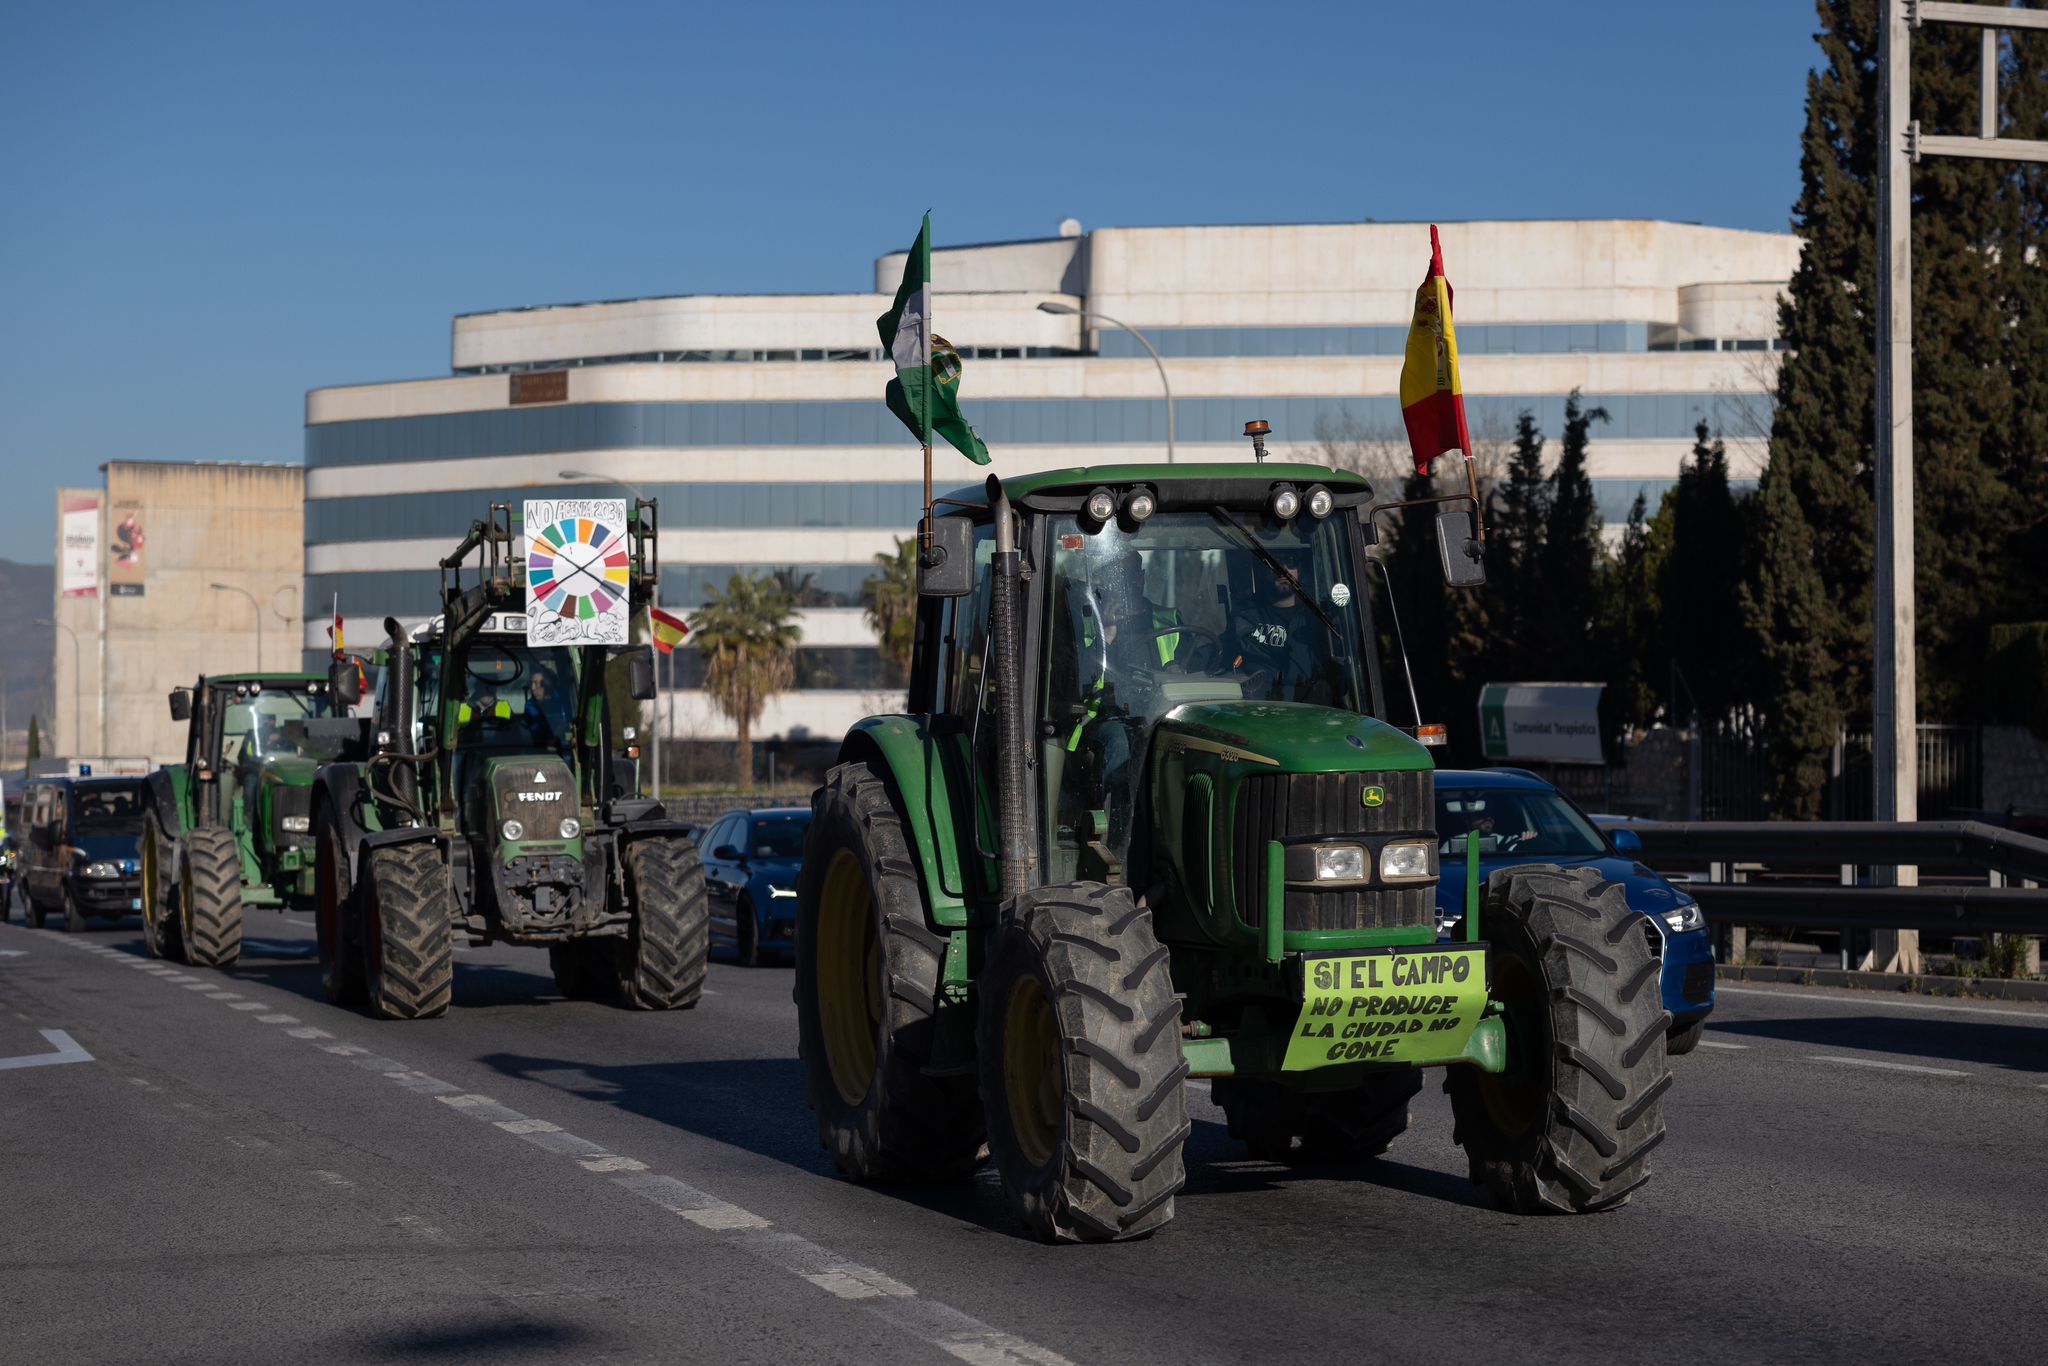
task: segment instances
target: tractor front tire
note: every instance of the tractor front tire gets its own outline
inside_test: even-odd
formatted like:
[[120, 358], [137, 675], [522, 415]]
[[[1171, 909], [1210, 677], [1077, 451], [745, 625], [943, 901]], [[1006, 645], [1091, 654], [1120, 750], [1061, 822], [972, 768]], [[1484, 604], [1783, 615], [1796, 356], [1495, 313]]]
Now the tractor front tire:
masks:
[[173, 882], [165, 876], [167, 864], [173, 861], [173, 845], [165, 834], [154, 810], [145, 812], [139, 848], [142, 878], [142, 910], [145, 950], [149, 958], [183, 961], [182, 941], [171, 896]]
[[1180, 1010], [1168, 967], [1168, 951], [1155, 939], [1149, 915], [1127, 888], [1080, 882], [1028, 891], [1007, 905], [979, 984], [978, 1057], [989, 1144], [1014, 1210], [1034, 1233], [1049, 1241], [1109, 1242], [1148, 1235], [1172, 1220], [1175, 1195], [1186, 1181], [1182, 1149], [1190, 1131], [1183, 1083], [1189, 1070], [1181, 1045]]
[[1621, 886], [1590, 870], [1526, 864], [1494, 872], [1487, 881], [1481, 924], [1492, 948], [1491, 993], [1503, 1007], [1508, 1034], [1508, 1070], [1494, 1075], [1465, 1064], [1448, 1068], [1444, 1085], [1453, 1106], [1457, 1142], [1466, 1149], [1473, 1182], [1486, 1184], [1499, 1206], [1516, 1213], [1591, 1213], [1619, 1207], [1651, 1177], [1648, 1156], [1666, 1137], [1661, 1100], [1671, 1083], [1664, 1037], [1671, 1020], [1658, 997], [1659, 961], [1650, 955], [1639, 916], [1629, 909]]
[[350, 873], [346, 841], [331, 808], [323, 805], [315, 823], [315, 924], [317, 949], [323, 995], [330, 1004], [354, 1007], [364, 1003], [367, 995], [363, 967], [360, 918], [362, 902]]
[[452, 997], [453, 954], [452, 931], [454, 897], [448, 871], [433, 843], [421, 842], [368, 850], [366, 857], [366, 903], [363, 908], [363, 976], [371, 1013], [382, 1019], [406, 1020], [436, 1017], [446, 1012]]
[[180, 841], [179, 933], [187, 963], [200, 967], [225, 968], [238, 959], [243, 933], [240, 858], [232, 831], [222, 827], [202, 827], [188, 831]]
[[617, 949], [617, 984], [620, 997], [629, 1008], [648, 1010], [689, 1009], [699, 1002], [708, 970], [709, 930], [708, 895], [697, 847], [684, 836], [652, 836], [636, 840], [627, 847], [625, 861], [633, 912], [627, 937]]
[[983, 1161], [984, 1130], [980, 1099], [972, 1076], [928, 1074], [948, 940], [928, 927], [921, 883], [902, 819], [885, 779], [867, 762], [835, 766], [816, 795], [799, 879], [794, 992], [809, 1102], [817, 1117], [820, 1142], [842, 1174], [861, 1182], [949, 1180], [969, 1176]]
[[1369, 1073], [1361, 1086], [1341, 1092], [1303, 1093], [1269, 1082], [1220, 1077], [1212, 1085], [1213, 1101], [1225, 1112], [1230, 1136], [1241, 1141], [1261, 1160], [1292, 1166], [1341, 1165], [1382, 1156], [1412, 1122], [1411, 1103], [1422, 1087], [1422, 1072], [1418, 1069]]

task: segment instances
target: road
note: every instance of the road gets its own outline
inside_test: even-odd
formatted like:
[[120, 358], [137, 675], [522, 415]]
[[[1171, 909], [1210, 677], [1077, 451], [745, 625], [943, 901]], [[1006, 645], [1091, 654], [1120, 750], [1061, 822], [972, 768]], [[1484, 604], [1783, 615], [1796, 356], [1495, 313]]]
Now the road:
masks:
[[1465, 1178], [1440, 1092], [1426, 1087], [1412, 1131], [1363, 1175], [1294, 1174], [1242, 1158], [1196, 1082], [1189, 1182], [1175, 1223], [1146, 1243], [1047, 1248], [1014, 1229], [990, 1174], [959, 1188], [902, 1192], [855, 1187], [831, 1175], [802, 1097], [788, 969], [713, 965], [708, 998], [693, 1012], [651, 1016], [557, 998], [538, 950], [460, 952], [453, 1012], [438, 1022], [378, 1023], [321, 1002], [305, 920], [252, 911], [245, 960], [227, 974], [148, 964], [133, 926], [77, 934], [0, 926], [0, 1060], [68, 1054], [47, 1066], [0, 1062], [0, 1361], [17, 1362], [1249, 1362], [1253, 1361], [2048, 1360], [2048, 1009], [1756, 987], [1729, 990], [1699, 1052], [1680, 1060], [1655, 1181], [1625, 1210], [1592, 1218], [1519, 1219], [1496, 1212]]

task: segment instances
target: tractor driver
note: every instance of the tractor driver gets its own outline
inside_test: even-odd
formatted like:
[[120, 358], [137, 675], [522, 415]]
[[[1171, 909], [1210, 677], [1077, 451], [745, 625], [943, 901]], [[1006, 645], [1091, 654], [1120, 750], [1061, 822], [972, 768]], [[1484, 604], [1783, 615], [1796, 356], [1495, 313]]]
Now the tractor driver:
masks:
[[1231, 625], [1238, 652], [1237, 666], [1252, 676], [1245, 695], [1271, 700], [1333, 704], [1340, 689], [1329, 675], [1328, 624], [1307, 597], [1313, 592], [1311, 553], [1305, 549], [1275, 549], [1272, 553], [1280, 571], [1261, 564], [1257, 596], [1232, 613]]
[[534, 743], [564, 751], [569, 745], [572, 730], [571, 703], [564, 690], [559, 687], [552, 665], [535, 662], [523, 719]]
[[1082, 714], [1067, 737], [1068, 751], [1089, 757], [1093, 778], [1087, 798], [1089, 809], [1107, 812], [1107, 845], [1121, 856], [1127, 849], [1138, 793], [1138, 773], [1148, 726], [1157, 710], [1154, 681], [1162, 668], [1175, 664], [1180, 639], [1178, 611], [1156, 605], [1146, 596], [1144, 563], [1136, 549], [1112, 550], [1108, 555], [1086, 557], [1086, 577], [1070, 584], [1080, 613], [1074, 671], [1065, 674], [1079, 685]]

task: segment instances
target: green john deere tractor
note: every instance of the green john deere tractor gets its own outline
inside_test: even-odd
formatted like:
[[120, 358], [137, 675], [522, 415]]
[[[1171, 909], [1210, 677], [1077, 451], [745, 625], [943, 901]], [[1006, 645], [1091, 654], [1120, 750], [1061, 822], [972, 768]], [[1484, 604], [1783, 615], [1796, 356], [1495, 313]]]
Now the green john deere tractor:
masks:
[[255, 673], [201, 677], [195, 687], [170, 693], [171, 715], [189, 728], [185, 762], [158, 768], [149, 778], [141, 842], [144, 936], [148, 954], [208, 967], [227, 967], [240, 955], [245, 906], [309, 910], [314, 892], [314, 861], [309, 819], [315, 772], [321, 764], [362, 750], [362, 723], [336, 710], [328, 679], [316, 674]]
[[[909, 714], [867, 718], [849, 732], [815, 805], [799, 889], [797, 982], [801, 1052], [822, 1142], [842, 1172], [860, 1181], [965, 1176], [991, 1155], [1021, 1221], [1045, 1239], [1099, 1241], [1147, 1235], [1171, 1220], [1190, 1123], [1183, 1082], [1205, 1076], [1233, 1134], [1262, 1159], [1346, 1164], [1377, 1156], [1407, 1127], [1425, 1067], [1440, 1067], [1472, 1176], [1510, 1210], [1587, 1212], [1617, 1207], [1648, 1178], [1668, 1081], [1656, 963], [1618, 885], [1547, 864], [1470, 877], [1464, 917], [1440, 943], [1433, 901], [1441, 856], [1464, 857], [1474, 874], [1484, 832], [1437, 830], [1430, 748], [1442, 727], [1398, 724], [1381, 666], [1367, 559], [1382, 503], [1355, 473], [1260, 463], [1080, 468], [988, 482], [940, 500], [926, 530]], [[1435, 516], [1447, 580], [1463, 588], [1484, 582], [1472, 498], [1401, 503], [1405, 516]]]
[[[613, 706], [654, 696], [652, 657], [644, 645], [539, 645], [526, 634], [524, 557], [510, 506], [494, 503], [441, 565], [443, 614], [411, 632], [387, 617], [373, 719], [373, 751], [365, 762], [328, 765], [318, 775], [311, 813], [317, 856], [316, 919], [323, 988], [333, 1003], [364, 1004], [379, 1018], [409, 1019], [440, 1015], [451, 1002], [454, 938], [547, 947], [559, 989], [572, 998], [613, 997], [639, 1009], [689, 1008], [700, 999], [708, 955], [708, 907], [701, 865], [685, 825], [667, 818], [657, 799], [639, 794], [635, 728]], [[655, 507], [640, 501], [629, 526], [604, 531], [629, 551], [629, 605], [644, 608], [654, 585]], [[351, 661], [338, 661], [334, 682], [346, 697], [356, 674]], [[462, 583], [471, 554], [478, 557], [474, 583]]]

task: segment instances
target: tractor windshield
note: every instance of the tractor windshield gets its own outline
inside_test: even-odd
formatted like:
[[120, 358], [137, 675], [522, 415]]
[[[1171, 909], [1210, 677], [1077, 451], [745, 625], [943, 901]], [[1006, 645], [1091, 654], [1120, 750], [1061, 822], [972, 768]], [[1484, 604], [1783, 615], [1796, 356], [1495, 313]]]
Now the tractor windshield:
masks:
[[334, 716], [329, 695], [267, 686], [263, 691], [237, 695], [226, 708], [222, 725], [223, 762], [228, 764], [247, 763], [293, 755], [322, 760], [338, 758], [353, 732], [311, 724]]
[[461, 688], [456, 709], [456, 747], [479, 747], [567, 751], [573, 743], [577, 692], [575, 651], [558, 647], [530, 646], [520, 641], [477, 641], [462, 654], [463, 677], [454, 684]]
[[1072, 516], [1055, 517], [1051, 527], [1044, 721], [1069, 756], [1061, 766], [1058, 828], [1076, 842], [1100, 812], [1109, 849], [1123, 855], [1152, 722], [1185, 703], [1246, 700], [1310, 703], [1362, 713], [1371, 711], [1360, 587], [1347, 520], [1302, 516], [1280, 523], [1259, 512], [1218, 510], [1161, 512], [1129, 531], [1115, 522], [1096, 529]]

